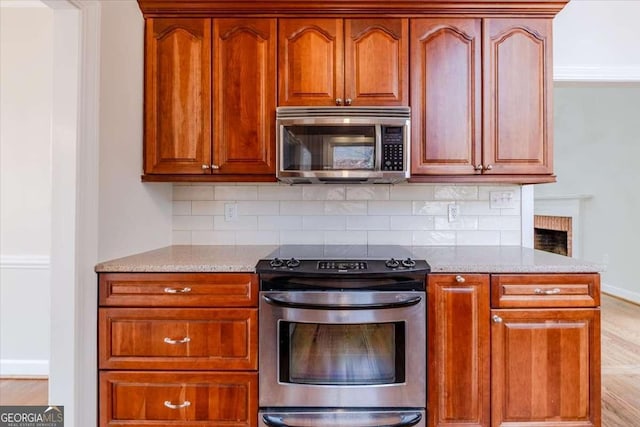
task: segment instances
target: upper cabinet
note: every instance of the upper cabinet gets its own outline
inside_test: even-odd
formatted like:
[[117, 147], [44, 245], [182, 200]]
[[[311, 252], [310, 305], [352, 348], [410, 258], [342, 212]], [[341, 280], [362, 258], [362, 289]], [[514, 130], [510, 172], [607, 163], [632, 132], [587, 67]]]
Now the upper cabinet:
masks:
[[146, 21], [145, 136], [144, 180], [177, 180], [204, 177], [208, 180], [273, 180], [275, 173], [275, 145], [276, 25], [276, 19], [187, 19], [159, 18]]
[[278, 54], [279, 59], [278, 68], [279, 105], [349, 106], [354, 105], [408, 105], [408, 19], [279, 19]]
[[444, 19], [412, 19], [411, 29], [412, 97], [412, 175], [455, 177], [478, 175], [498, 181], [501, 177], [518, 182], [545, 182], [554, 180], [552, 165], [551, 90], [552, 83], [551, 52], [551, 19]]

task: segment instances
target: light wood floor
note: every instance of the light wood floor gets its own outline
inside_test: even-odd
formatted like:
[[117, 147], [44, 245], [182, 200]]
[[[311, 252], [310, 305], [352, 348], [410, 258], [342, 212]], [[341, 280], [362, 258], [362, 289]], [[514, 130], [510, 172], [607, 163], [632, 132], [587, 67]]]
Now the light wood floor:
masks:
[[[602, 339], [602, 427], [625, 427], [640, 426], [640, 306], [635, 305], [603, 294], [601, 316], [602, 326], [601, 331]], [[14, 404], [25, 405], [45, 405], [48, 400], [47, 380], [0, 379], [0, 405]]]

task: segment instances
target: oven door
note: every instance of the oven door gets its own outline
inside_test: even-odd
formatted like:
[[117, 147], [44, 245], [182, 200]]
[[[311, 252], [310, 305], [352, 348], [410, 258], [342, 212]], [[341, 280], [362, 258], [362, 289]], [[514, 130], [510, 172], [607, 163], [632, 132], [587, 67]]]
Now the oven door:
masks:
[[424, 408], [426, 401], [426, 325], [425, 292], [386, 292], [364, 291], [335, 292], [293, 291], [288, 292], [271, 291], [260, 293], [260, 322], [261, 332], [259, 358], [260, 407]]

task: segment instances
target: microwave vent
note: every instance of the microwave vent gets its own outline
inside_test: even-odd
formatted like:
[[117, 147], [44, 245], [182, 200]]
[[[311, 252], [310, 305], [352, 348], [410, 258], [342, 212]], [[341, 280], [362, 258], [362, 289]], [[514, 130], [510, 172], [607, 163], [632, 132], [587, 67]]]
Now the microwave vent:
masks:
[[376, 117], [391, 118], [410, 119], [410, 107], [278, 107], [276, 110], [276, 119], [283, 119], [307, 118], [318, 117], [346, 117], [357, 118]]

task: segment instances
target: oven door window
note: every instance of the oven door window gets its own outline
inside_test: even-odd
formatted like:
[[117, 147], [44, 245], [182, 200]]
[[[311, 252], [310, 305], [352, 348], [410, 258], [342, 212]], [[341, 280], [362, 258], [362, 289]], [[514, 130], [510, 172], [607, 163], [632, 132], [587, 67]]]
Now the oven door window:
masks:
[[348, 324], [328, 324], [302, 323], [281, 321], [279, 329], [280, 336], [279, 363], [280, 382], [287, 383], [318, 385], [372, 385], [405, 383], [404, 355], [405, 337], [405, 322]]
[[342, 170], [375, 170], [375, 143], [376, 127], [371, 125], [330, 126], [326, 125], [294, 125], [283, 127], [282, 132], [283, 143], [282, 148], [282, 169], [294, 171], [301, 170], [325, 171]]

